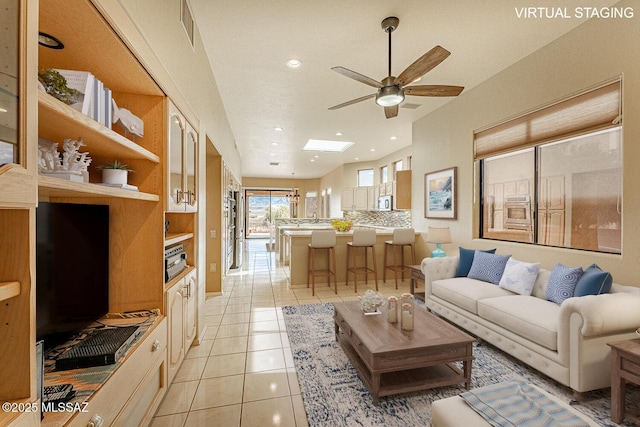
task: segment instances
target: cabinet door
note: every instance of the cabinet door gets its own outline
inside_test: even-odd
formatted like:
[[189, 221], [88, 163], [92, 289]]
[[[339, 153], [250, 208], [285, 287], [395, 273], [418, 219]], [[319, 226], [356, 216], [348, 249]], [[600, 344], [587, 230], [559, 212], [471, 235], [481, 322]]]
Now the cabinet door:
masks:
[[547, 233], [545, 237], [546, 239], [545, 243], [552, 246], [564, 246], [564, 241], [565, 229], [564, 225], [565, 221], [565, 210], [549, 210], [547, 214], [546, 227]]
[[377, 198], [375, 195], [375, 188], [377, 187], [371, 186], [367, 188], [367, 202], [368, 207], [367, 210], [372, 211], [376, 210], [377, 208]]
[[196, 316], [197, 286], [197, 274], [195, 269], [185, 278], [185, 289], [187, 293], [187, 298], [185, 298], [185, 343], [185, 353], [187, 352], [195, 337], [196, 331]]
[[368, 187], [359, 187], [354, 189], [354, 210], [367, 210], [368, 206], [367, 199], [368, 201]]
[[184, 320], [184, 279], [181, 280], [168, 291], [167, 300], [168, 334], [168, 375], [169, 384], [172, 381], [184, 357], [185, 352], [184, 345], [185, 341], [184, 334], [185, 329]]
[[184, 153], [183, 151], [184, 143], [185, 121], [175, 108], [171, 108], [169, 124], [169, 146], [167, 164], [168, 172], [168, 203], [167, 210], [172, 211], [184, 211], [185, 209], [183, 204], [185, 199], [183, 184], [183, 171]]
[[187, 211], [193, 212], [197, 210], [197, 167], [198, 135], [188, 123], [184, 150], [185, 156], [185, 180], [184, 185], [185, 203], [185, 207]]
[[344, 211], [348, 211], [353, 210], [354, 204], [354, 193], [353, 189], [343, 189], [341, 193], [341, 210]]
[[564, 180], [564, 176], [548, 177], [547, 180], [547, 199], [548, 209], [565, 209], [565, 197]]

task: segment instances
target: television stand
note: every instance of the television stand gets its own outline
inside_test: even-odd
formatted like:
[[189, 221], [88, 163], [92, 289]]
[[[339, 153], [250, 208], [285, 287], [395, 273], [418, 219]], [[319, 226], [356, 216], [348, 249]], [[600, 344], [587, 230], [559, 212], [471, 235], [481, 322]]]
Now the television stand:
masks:
[[110, 327], [101, 329], [97, 329], [90, 333], [86, 338], [66, 352], [62, 354], [56, 359], [55, 366], [57, 371], [108, 365], [113, 364], [124, 355], [132, 343], [137, 337], [140, 332], [140, 326], [126, 326], [122, 327]]

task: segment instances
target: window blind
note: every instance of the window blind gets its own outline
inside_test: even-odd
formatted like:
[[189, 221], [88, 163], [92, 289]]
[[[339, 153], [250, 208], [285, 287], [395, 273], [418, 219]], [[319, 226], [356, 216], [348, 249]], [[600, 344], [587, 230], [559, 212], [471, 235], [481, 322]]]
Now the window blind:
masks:
[[487, 128], [474, 132], [474, 159], [480, 159], [520, 149], [603, 129], [619, 126], [621, 122], [622, 94], [622, 81], [620, 77], [616, 80], [535, 110]]

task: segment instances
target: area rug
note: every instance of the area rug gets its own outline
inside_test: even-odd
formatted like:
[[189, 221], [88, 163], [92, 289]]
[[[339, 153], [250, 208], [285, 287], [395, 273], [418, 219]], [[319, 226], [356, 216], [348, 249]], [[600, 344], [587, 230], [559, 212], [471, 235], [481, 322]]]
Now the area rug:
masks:
[[[431, 402], [465, 392], [464, 385], [453, 386], [380, 398], [379, 406], [375, 406], [366, 387], [340, 346], [335, 340], [332, 303], [282, 307], [283, 312], [305, 408], [310, 426], [326, 427], [381, 426], [428, 426], [431, 419]], [[567, 402], [571, 400], [570, 390], [533, 370], [488, 344], [474, 344], [474, 359], [472, 371], [472, 388], [504, 381], [508, 379], [522, 379], [536, 385]], [[610, 420], [610, 399], [609, 388], [584, 394], [588, 400], [574, 407], [604, 426], [618, 426]], [[640, 388], [634, 387], [627, 390], [627, 403], [640, 402]]]

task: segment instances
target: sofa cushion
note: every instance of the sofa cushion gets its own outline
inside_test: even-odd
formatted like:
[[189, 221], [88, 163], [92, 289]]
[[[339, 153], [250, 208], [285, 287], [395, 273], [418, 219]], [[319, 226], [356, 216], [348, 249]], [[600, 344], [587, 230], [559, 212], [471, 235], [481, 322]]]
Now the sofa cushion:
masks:
[[579, 297], [589, 295], [597, 295], [607, 293], [610, 291], [612, 283], [612, 277], [610, 273], [602, 271], [597, 264], [591, 264], [583, 273], [578, 281], [574, 292], [574, 296]]
[[513, 295], [513, 293], [487, 282], [466, 278], [451, 278], [447, 279], [437, 280], [432, 283], [432, 294], [448, 302], [475, 314], [478, 314], [478, 301], [485, 298], [491, 298], [501, 296]]
[[[471, 249], [466, 249], [459, 246], [459, 261], [455, 276], [456, 277], [467, 277], [468, 274], [474, 259], [475, 250]], [[495, 253], [496, 249], [481, 250], [482, 252], [491, 253]]]
[[573, 268], [565, 266], [561, 263], [557, 263], [552, 270], [546, 292], [546, 299], [559, 305], [568, 298], [573, 297], [577, 282], [583, 272], [582, 267], [577, 267]]
[[498, 285], [503, 288], [514, 292], [518, 294], [527, 296], [531, 295], [540, 267], [540, 263], [527, 263], [510, 258], [507, 262], [505, 269]]
[[484, 319], [492, 322], [516, 334], [551, 350], [557, 351], [557, 330], [560, 313], [560, 306], [549, 301], [531, 296], [512, 295], [485, 299], [478, 301], [478, 315]]
[[468, 276], [470, 278], [480, 280], [498, 285], [510, 255], [499, 255], [476, 251], [474, 257]]

